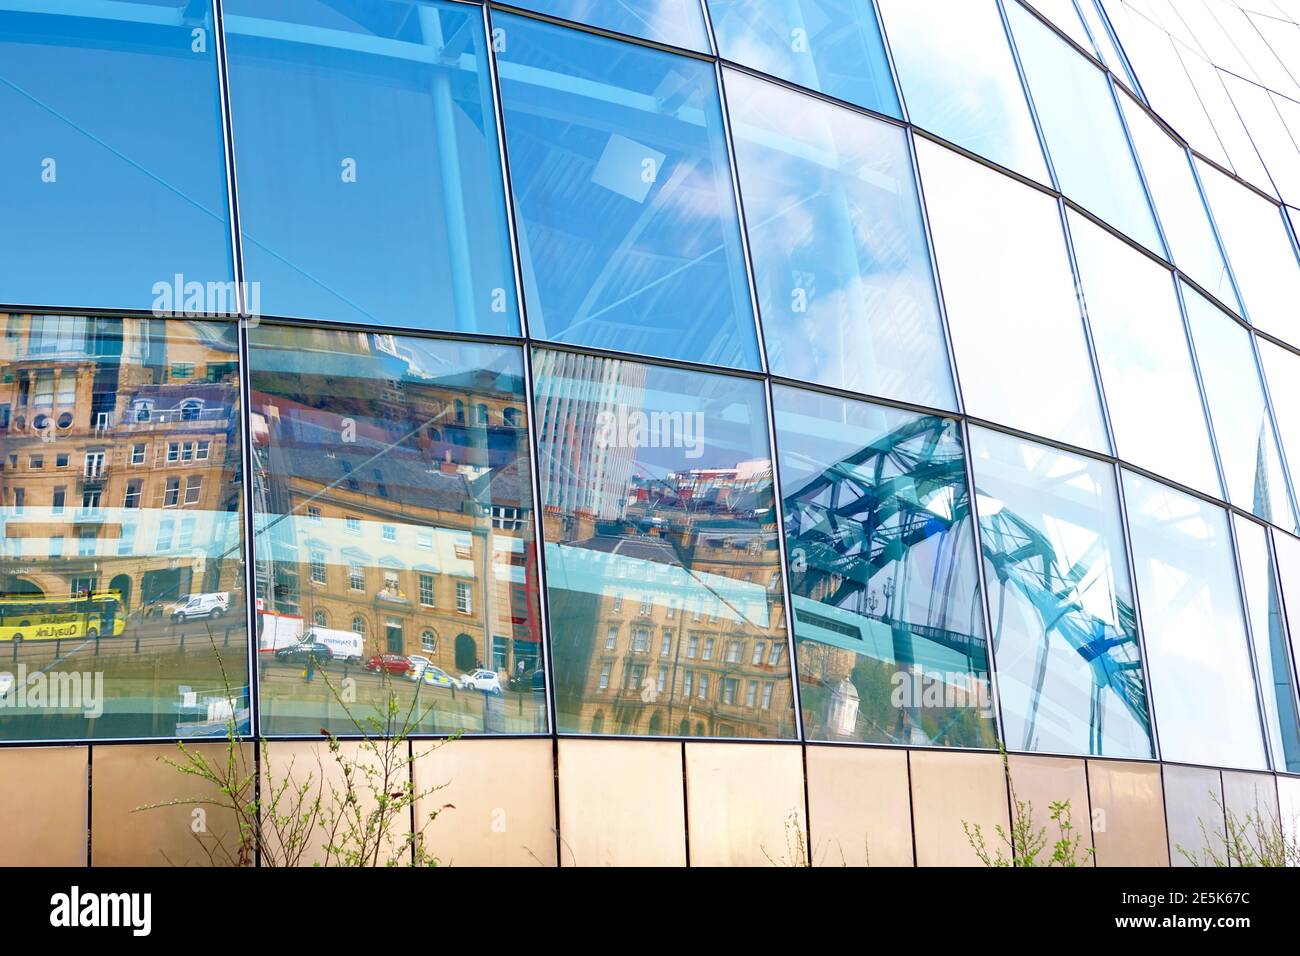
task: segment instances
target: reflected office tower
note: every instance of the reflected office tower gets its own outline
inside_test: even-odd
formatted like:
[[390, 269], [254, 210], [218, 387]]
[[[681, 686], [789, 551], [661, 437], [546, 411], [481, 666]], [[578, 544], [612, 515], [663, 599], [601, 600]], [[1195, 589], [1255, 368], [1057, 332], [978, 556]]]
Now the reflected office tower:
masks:
[[82, 714], [9, 711], [3, 716], [15, 735], [37, 737], [195, 733], [214, 707], [228, 713], [227, 682], [245, 718], [242, 539], [239, 490], [238, 353], [233, 326], [176, 320], [11, 314], [2, 317], [0, 407], [0, 533], [4, 549], [0, 572], [0, 618], [12, 650], [5, 663], [34, 670], [93, 668], [104, 673], [104, 712], [91, 720]]
[[639, 409], [645, 381], [645, 366], [635, 363], [604, 359], [572, 352], [536, 350], [532, 361], [536, 377], [561, 378], [573, 385], [562, 392], [538, 397], [537, 419], [540, 441], [551, 452], [540, 460], [544, 492], [542, 505], [547, 515], [570, 514], [575, 517], [619, 518], [627, 501], [635, 457], [633, 448], [602, 440], [603, 431], [619, 420], [619, 409]]

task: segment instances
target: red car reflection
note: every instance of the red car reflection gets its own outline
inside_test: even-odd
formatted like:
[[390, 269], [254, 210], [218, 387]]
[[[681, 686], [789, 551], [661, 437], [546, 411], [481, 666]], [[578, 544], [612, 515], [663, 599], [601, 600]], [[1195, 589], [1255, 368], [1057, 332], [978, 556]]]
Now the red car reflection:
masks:
[[367, 670], [376, 672], [381, 671], [392, 674], [404, 674], [412, 668], [412, 662], [406, 657], [398, 655], [387, 654], [380, 656], [373, 656], [364, 664]]

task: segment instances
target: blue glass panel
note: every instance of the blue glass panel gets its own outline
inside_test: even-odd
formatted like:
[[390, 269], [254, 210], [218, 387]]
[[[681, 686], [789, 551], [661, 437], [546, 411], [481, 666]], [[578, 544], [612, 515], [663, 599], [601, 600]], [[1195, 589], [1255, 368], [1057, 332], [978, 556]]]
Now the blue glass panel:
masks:
[[1226, 514], [1222, 509], [1125, 470], [1123, 480], [1152, 695], [1162, 758], [1174, 762], [1251, 769], [1268, 768], [1258, 702]]
[[249, 356], [254, 428], [255, 546], [258, 563], [259, 708], [264, 729], [281, 734], [357, 733], [396, 692], [402, 712], [421, 733], [530, 733], [547, 731], [541, 652], [522, 355], [518, 348], [264, 324], [250, 334]]
[[757, 368], [758, 351], [714, 68], [708, 63], [516, 16], [500, 15], [493, 20], [502, 48], [498, 59], [531, 334], [556, 341], [727, 366]]
[[261, 313], [415, 328], [519, 335], [519, 327], [500, 162], [481, 10], [461, 5], [400, 0], [305, 0], [289, 5], [233, 0], [225, 4], [245, 264]]
[[1113, 471], [1109, 465], [984, 429], [971, 429], [971, 449], [1006, 744], [1009, 749], [1145, 758], [1153, 755], [1147, 697]]
[[213, 26], [208, 5], [172, 0], [88, 3], [51, 0], [41, 4], [18, 4], [0, 12], [0, 216], [0, 302], [180, 311], [171, 294], [177, 283], [200, 283], [205, 295], [190, 302], [192, 314], [234, 312], [229, 220]]
[[760, 382], [565, 352], [539, 350], [534, 353], [536, 415], [544, 524], [547, 592], [558, 729], [563, 732], [632, 735], [790, 738], [796, 732], [764, 393]]
[[1106, 74], [1019, 5], [1007, 4], [1007, 11], [1033, 101], [1061, 191], [1133, 239], [1161, 255], [1166, 255]]
[[725, 59], [851, 103], [896, 117], [901, 116], [886, 54], [871, 0], [785, 0], [776, 4], [767, 0], [707, 0], [720, 55]]
[[725, 80], [769, 367], [774, 374], [935, 407], [955, 408], [955, 399], [905, 131], [897, 127], [730, 69]]
[[1272, 553], [1269, 547], [1267, 530], [1258, 524], [1234, 514], [1233, 519], [1248, 616], [1251, 626], [1258, 680], [1263, 694], [1265, 721], [1272, 751], [1274, 770], [1295, 773], [1300, 772], [1300, 724], [1298, 720], [1290, 654]]
[[242, 734], [250, 727], [245, 618], [238, 341], [233, 323], [56, 315], [0, 315], [0, 696], [0, 737], [7, 740], [145, 737], [226, 737], [228, 717]]
[[999, 12], [995, 0], [881, 0], [881, 12], [911, 122], [985, 158], [1042, 183], [1051, 183], [1042, 151]]
[[804, 730], [808, 738], [911, 745], [986, 747], [995, 745], [996, 733], [961, 438], [957, 422], [778, 386], [774, 398]]
[[589, 24], [601, 28], [666, 44], [707, 53], [711, 52], [703, 11], [699, 0], [513, 0], [512, 5], [576, 22]]

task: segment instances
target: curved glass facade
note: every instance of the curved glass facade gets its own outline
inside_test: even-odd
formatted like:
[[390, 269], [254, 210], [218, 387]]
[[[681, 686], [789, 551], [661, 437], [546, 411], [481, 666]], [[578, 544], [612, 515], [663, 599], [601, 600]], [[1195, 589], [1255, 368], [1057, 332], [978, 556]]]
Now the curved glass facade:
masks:
[[1164, 6], [1121, 0], [791, 0], [630, 0], [187, 2], [0, 3], [0, 210], [0, 741], [219, 737], [232, 716], [244, 733], [273, 738], [350, 732], [348, 704], [364, 710], [396, 685], [426, 735], [754, 740], [1159, 761], [1284, 774], [1300, 771], [1300, 546], [1294, 478], [1300, 466], [1299, 24], [1222, 1], [1222, 17], [1164, 22]]

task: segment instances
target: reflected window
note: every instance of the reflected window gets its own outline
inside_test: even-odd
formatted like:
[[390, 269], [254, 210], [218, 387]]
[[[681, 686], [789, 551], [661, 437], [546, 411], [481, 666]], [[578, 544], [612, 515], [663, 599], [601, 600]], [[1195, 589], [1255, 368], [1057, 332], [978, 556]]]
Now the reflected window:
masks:
[[1267, 531], [1263, 526], [1234, 514], [1233, 520], [1248, 617], [1252, 634], [1256, 670], [1263, 701], [1265, 721], [1275, 770], [1295, 773], [1300, 771], [1300, 725], [1298, 721], [1291, 655], [1289, 650], [1281, 600]]
[[[791, 738], [795, 731], [792, 685], [787, 661], [753, 664], [747, 655], [732, 663], [717, 652], [724, 642], [785, 641], [784, 597], [779, 582], [778, 536], [763, 386], [757, 381], [539, 349], [533, 357], [546, 564], [558, 729], [583, 733], [603, 711], [620, 734], [647, 735], [653, 712], [669, 727], [688, 724], [698, 736]], [[742, 696], [730, 703], [711, 691], [727, 678], [767, 680], [778, 689], [763, 708], [746, 707]], [[658, 661], [669, 668], [663, 693], [645, 661], [652, 626], [670, 646]]]
[[[778, 386], [774, 395], [792, 606], [805, 734], [814, 739], [929, 746], [992, 747], [996, 733], [962, 446], [957, 422]], [[781, 644], [773, 643], [770, 652], [780, 660]]]
[[1072, 210], [1067, 214], [1080, 281], [1119, 458], [1216, 497], [1223, 496], [1175, 286], [1171, 272]]
[[773, 374], [940, 408], [956, 407], [905, 130], [728, 68], [725, 80], [769, 367]]
[[714, 67], [710, 63], [504, 13], [492, 19], [503, 45], [498, 62], [531, 335], [566, 343], [733, 367], [758, 368], [757, 343]]
[[1267, 406], [1248, 331], [1195, 290], [1184, 284], [1182, 293], [1230, 502], [1288, 530], [1295, 526], [1271, 414]]
[[[44, 376], [81, 396], [66, 428], [54, 433], [19, 427], [0, 428], [0, 459], [11, 463], [0, 472], [0, 683], [8, 681], [0, 714], [0, 738], [11, 740], [225, 736], [227, 717], [245, 732], [249, 724], [243, 594], [238, 348], [234, 324], [128, 318], [79, 318], [57, 352], [29, 346], [43, 324], [37, 316], [0, 314], [0, 405], [29, 414]], [[210, 453], [204, 462], [167, 460], [166, 447], [206, 441]], [[169, 381], [167, 368], [177, 355], [214, 375]], [[54, 457], [67, 470], [15, 468], [34, 452]], [[128, 410], [145, 400], [158, 412], [151, 420], [138, 423]], [[128, 464], [142, 445], [154, 467], [134, 470]], [[181, 409], [194, 400], [202, 401], [202, 414], [186, 418]]]
[[224, 6], [246, 272], [258, 297], [255, 312], [391, 326], [516, 335], [520, 333], [483, 19], [479, 9], [458, 4], [401, 0], [305, 0], [292, 4], [268, 4], [259, 0], [227, 0]]
[[[142, 2], [47, 0], [39, 4], [6, 4], [0, 15], [0, 116], [4, 117], [6, 148], [0, 151], [0, 179], [5, 228], [0, 231], [0, 302], [150, 310], [205, 315], [233, 313], [233, 278], [216, 47], [210, 4], [172, 0]], [[48, 316], [46, 332], [34, 331], [32, 346], [58, 348], [48, 331], [49, 323], [80, 324], [85, 318]]]
[[1108, 76], [1016, 2], [1005, 5], [1060, 191], [1150, 250], [1165, 255], [1164, 250], [1127, 135], [1114, 99]]
[[1267, 769], [1257, 697], [1226, 515], [1222, 509], [1126, 470], [1123, 481], [1152, 696], [1162, 758], [1174, 762], [1252, 769]]
[[1148, 701], [1112, 466], [982, 428], [971, 429], [971, 445], [986, 583], [988, 587], [1006, 745], [1008, 749], [1139, 758], [1153, 757]]
[[[492, 507], [507, 506], [532, 516], [526, 426], [454, 422], [453, 401], [488, 405], [499, 424], [501, 407], [524, 402], [522, 355], [514, 348], [263, 324], [250, 335], [250, 375], [257, 505], [255, 540], [259, 594], [259, 697], [263, 726], [277, 734], [316, 734], [321, 726], [345, 734], [357, 729], [338, 703], [343, 681], [353, 681], [350, 708], [364, 720], [395, 690], [424, 733], [530, 733], [546, 730], [544, 695], [531, 679], [540, 658], [535, 557], [530, 520], [508, 529], [493, 525]], [[326, 663], [306, 679], [299, 642], [313, 640], [329, 647]], [[318, 609], [324, 609], [338, 629], [303, 631]], [[412, 655], [426, 657], [442, 674], [422, 674]], [[457, 634], [430, 651], [425, 633]], [[429, 549], [414, 550], [408, 544], [418, 533], [431, 537]], [[493, 654], [493, 638], [506, 638], [503, 657]], [[308, 562], [324, 565], [324, 584], [313, 571]], [[442, 440], [431, 440], [429, 425], [436, 425]]]
[[1035, 127], [995, 0], [880, 0], [880, 6], [909, 118], [914, 124], [970, 151], [1043, 184], [1051, 183]]
[[[915, 143], [966, 411], [971, 415], [1097, 451], [1109, 451], [1080, 310], [1056, 201], [1024, 184], [919, 137]], [[1013, 221], [1015, 229], [1002, 228]]]
[[665, 44], [707, 53], [711, 50], [700, 0], [576, 0], [514, 0], [513, 6]]
[[784, 80], [896, 118], [901, 114], [872, 0], [785, 0], [779, 4], [766, 0], [706, 0], [721, 57]]

